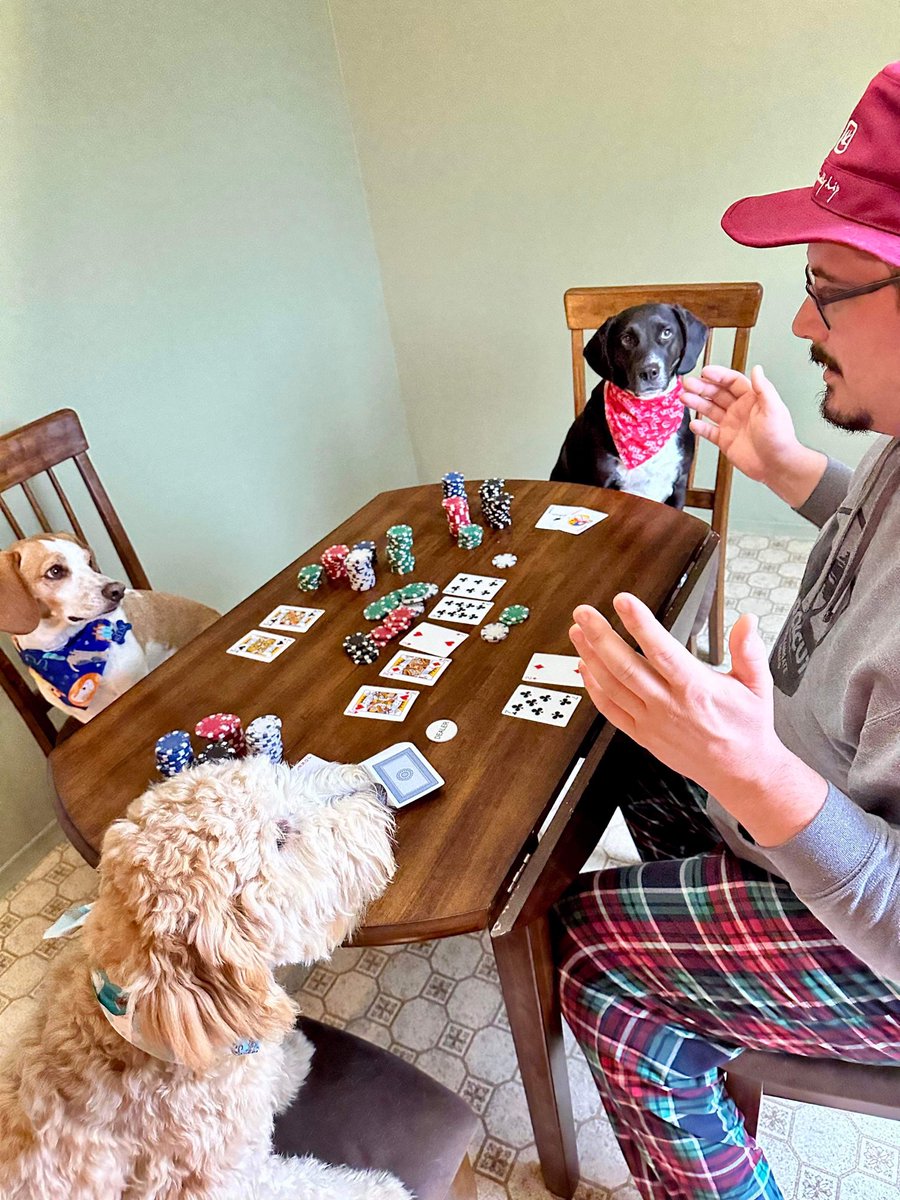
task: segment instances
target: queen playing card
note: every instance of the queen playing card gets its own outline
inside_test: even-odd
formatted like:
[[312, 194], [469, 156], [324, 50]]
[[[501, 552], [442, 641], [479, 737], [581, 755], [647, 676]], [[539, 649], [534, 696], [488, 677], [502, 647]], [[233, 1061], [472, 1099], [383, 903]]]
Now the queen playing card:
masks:
[[419, 693], [411, 689], [382, 688], [366, 684], [360, 688], [344, 712], [347, 716], [398, 722], [403, 721]]
[[412, 651], [400, 650], [379, 674], [381, 677], [431, 686], [437, 681], [452, 661], [446, 657], [418, 654]]
[[287, 648], [294, 643], [294, 639], [277, 634], [258, 630], [252, 630], [246, 634], [236, 643], [227, 649], [227, 653], [261, 662], [270, 663]]

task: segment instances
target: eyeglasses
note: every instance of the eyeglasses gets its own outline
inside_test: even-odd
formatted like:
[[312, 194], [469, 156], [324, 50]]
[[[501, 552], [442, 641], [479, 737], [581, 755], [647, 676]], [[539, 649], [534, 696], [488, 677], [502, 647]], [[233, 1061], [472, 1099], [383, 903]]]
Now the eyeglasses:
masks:
[[832, 329], [824, 310], [825, 307], [836, 302], [874, 292], [886, 286], [900, 283], [900, 273], [874, 282], [849, 289], [831, 292], [824, 298], [817, 293], [812, 272], [808, 264], [805, 269], [806, 281], [805, 289], [808, 296], [812, 299], [821, 318], [827, 329]]

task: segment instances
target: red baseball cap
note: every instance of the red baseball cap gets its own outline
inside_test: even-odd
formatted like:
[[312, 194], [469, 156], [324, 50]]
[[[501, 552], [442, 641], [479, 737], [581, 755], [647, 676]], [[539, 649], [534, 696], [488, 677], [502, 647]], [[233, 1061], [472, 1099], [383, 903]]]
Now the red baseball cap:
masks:
[[814, 242], [834, 242], [864, 251], [900, 268], [900, 61], [887, 65], [870, 83], [834, 146], [829, 152], [811, 188], [801, 188], [742, 199], [732, 204], [720, 222], [728, 235], [741, 244], [760, 248]]

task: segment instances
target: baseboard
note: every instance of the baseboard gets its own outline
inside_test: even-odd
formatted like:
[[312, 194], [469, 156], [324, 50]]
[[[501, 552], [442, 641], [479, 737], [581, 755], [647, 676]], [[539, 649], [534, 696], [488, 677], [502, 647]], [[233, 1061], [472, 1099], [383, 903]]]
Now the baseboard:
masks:
[[45, 856], [65, 839], [58, 822], [52, 821], [9, 859], [0, 866], [0, 899], [31, 871]]

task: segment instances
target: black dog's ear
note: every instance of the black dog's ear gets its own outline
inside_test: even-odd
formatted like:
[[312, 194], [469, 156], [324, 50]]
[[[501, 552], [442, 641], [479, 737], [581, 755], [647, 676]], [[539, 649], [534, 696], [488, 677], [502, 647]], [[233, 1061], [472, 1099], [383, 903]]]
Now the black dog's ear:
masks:
[[672, 305], [672, 309], [680, 325], [683, 337], [684, 348], [680, 359], [676, 367], [676, 374], [681, 375], [686, 374], [694, 368], [705, 343], [708, 331], [708, 327], [690, 311], [679, 305]]
[[583, 357], [592, 370], [600, 377], [609, 380], [612, 375], [612, 366], [608, 353], [608, 340], [612, 325], [616, 317], [611, 317], [595, 332], [584, 348]]

